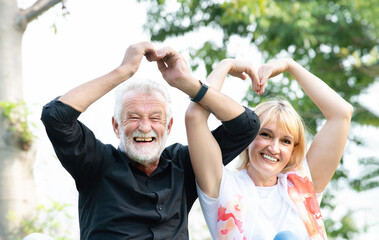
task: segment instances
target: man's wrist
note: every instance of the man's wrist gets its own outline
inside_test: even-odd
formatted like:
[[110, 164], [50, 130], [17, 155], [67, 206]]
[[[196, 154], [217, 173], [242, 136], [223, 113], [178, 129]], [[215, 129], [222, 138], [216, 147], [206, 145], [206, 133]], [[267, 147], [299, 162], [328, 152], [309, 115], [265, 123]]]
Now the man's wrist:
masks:
[[115, 74], [112, 76], [114, 76], [119, 79], [122, 79], [124, 81], [130, 78], [134, 75], [135, 72], [130, 71], [130, 69], [124, 66], [120, 66], [116, 68], [110, 73]]
[[208, 90], [208, 86], [206, 84], [199, 80], [199, 82], [201, 86], [197, 93], [194, 97], [190, 97], [190, 100], [196, 103], [200, 102], [203, 98]]

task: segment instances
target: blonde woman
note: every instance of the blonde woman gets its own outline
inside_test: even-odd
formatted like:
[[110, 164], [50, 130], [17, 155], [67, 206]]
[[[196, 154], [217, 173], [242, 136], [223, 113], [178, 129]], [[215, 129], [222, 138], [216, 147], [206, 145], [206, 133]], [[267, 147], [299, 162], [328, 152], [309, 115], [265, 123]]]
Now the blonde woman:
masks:
[[[220, 148], [212, 136], [207, 125], [208, 112], [213, 112], [222, 121], [236, 116], [242, 111], [242, 107], [231, 99], [225, 102], [223, 109], [205, 109], [199, 104], [191, 103], [186, 112], [186, 128], [191, 159], [198, 186], [198, 193], [203, 213], [212, 236], [216, 239], [327, 239], [317, 197], [322, 193], [332, 177], [340, 161], [347, 140], [353, 108], [324, 82], [291, 59], [279, 59], [260, 66], [257, 74], [248, 74], [259, 78], [259, 85], [253, 87], [257, 94], [262, 94], [268, 79], [284, 72], [289, 72], [297, 81], [304, 91], [318, 107], [327, 119], [307, 150], [306, 147], [304, 127], [301, 118], [286, 100], [274, 100], [260, 104], [254, 109], [260, 120], [261, 126], [257, 136], [241, 155], [241, 161], [237, 172], [226, 169], [222, 164]], [[219, 88], [228, 73], [236, 75], [239, 70], [241, 74], [246, 70], [245, 63], [229, 59], [221, 62], [209, 77], [207, 81]]]

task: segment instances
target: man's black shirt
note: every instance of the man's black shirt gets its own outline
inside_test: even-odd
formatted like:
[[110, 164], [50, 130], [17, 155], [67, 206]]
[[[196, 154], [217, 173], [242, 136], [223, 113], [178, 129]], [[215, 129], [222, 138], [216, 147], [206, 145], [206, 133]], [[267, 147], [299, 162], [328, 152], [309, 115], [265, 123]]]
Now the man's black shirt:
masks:
[[[81, 113], [58, 100], [54, 100], [44, 106], [41, 118], [44, 124], [57, 156], [64, 167], [74, 178], [79, 195], [80, 239], [188, 239], [188, 214], [197, 196], [195, 178], [189, 155], [188, 147], [177, 143], [166, 147], [161, 156], [157, 169], [149, 176], [138, 169], [130, 159], [123, 152], [109, 144], [104, 144], [95, 137], [92, 131], [77, 119]], [[221, 147], [224, 165], [228, 163], [247, 147], [256, 135], [259, 129], [259, 120], [253, 111], [246, 108], [245, 112], [233, 120], [225, 122], [212, 132]]]

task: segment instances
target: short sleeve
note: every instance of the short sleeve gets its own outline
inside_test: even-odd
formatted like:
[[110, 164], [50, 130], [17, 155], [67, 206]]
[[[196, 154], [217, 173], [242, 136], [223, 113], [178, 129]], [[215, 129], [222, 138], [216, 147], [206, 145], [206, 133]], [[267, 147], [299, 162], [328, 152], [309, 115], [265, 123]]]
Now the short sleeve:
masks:
[[[212, 239], [216, 239], [215, 233], [216, 233], [217, 228], [218, 214], [219, 202], [219, 198], [214, 198], [210, 197], [203, 192], [200, 188], [196, 181], [196, 186], [199, 199], [202, 211], [211, 235], [212, 235]], [[222, 179], [220, 185], [220, 191], [222, 188], [224, 183], [224, 179], [226, 175], [226, 169], [227, 168], [223, 167], [223, 174]]]

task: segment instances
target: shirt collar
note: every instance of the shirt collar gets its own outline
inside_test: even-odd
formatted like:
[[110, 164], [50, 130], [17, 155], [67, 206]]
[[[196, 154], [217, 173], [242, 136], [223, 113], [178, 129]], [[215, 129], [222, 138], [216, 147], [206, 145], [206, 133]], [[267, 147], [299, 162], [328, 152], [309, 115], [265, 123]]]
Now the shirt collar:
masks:
[[[169, 163], [170, 161], [166, 159], [166, 158], [161, 155], [163, 154], [161, 154], [159, 162], [157, 167], [158, 168], [154, 170], [154, 172], [149, 176], [153, 176], [165, 170], [169, 165]], [[134, 161], [129, 158], [124, 152], [123, 153], [119, 147], [118, 146], [118, 150], [122, 156], [122, 157], [126, 164], [128, 164], [131, 169], [136, 169], [141, 172], [137, 167]]]

